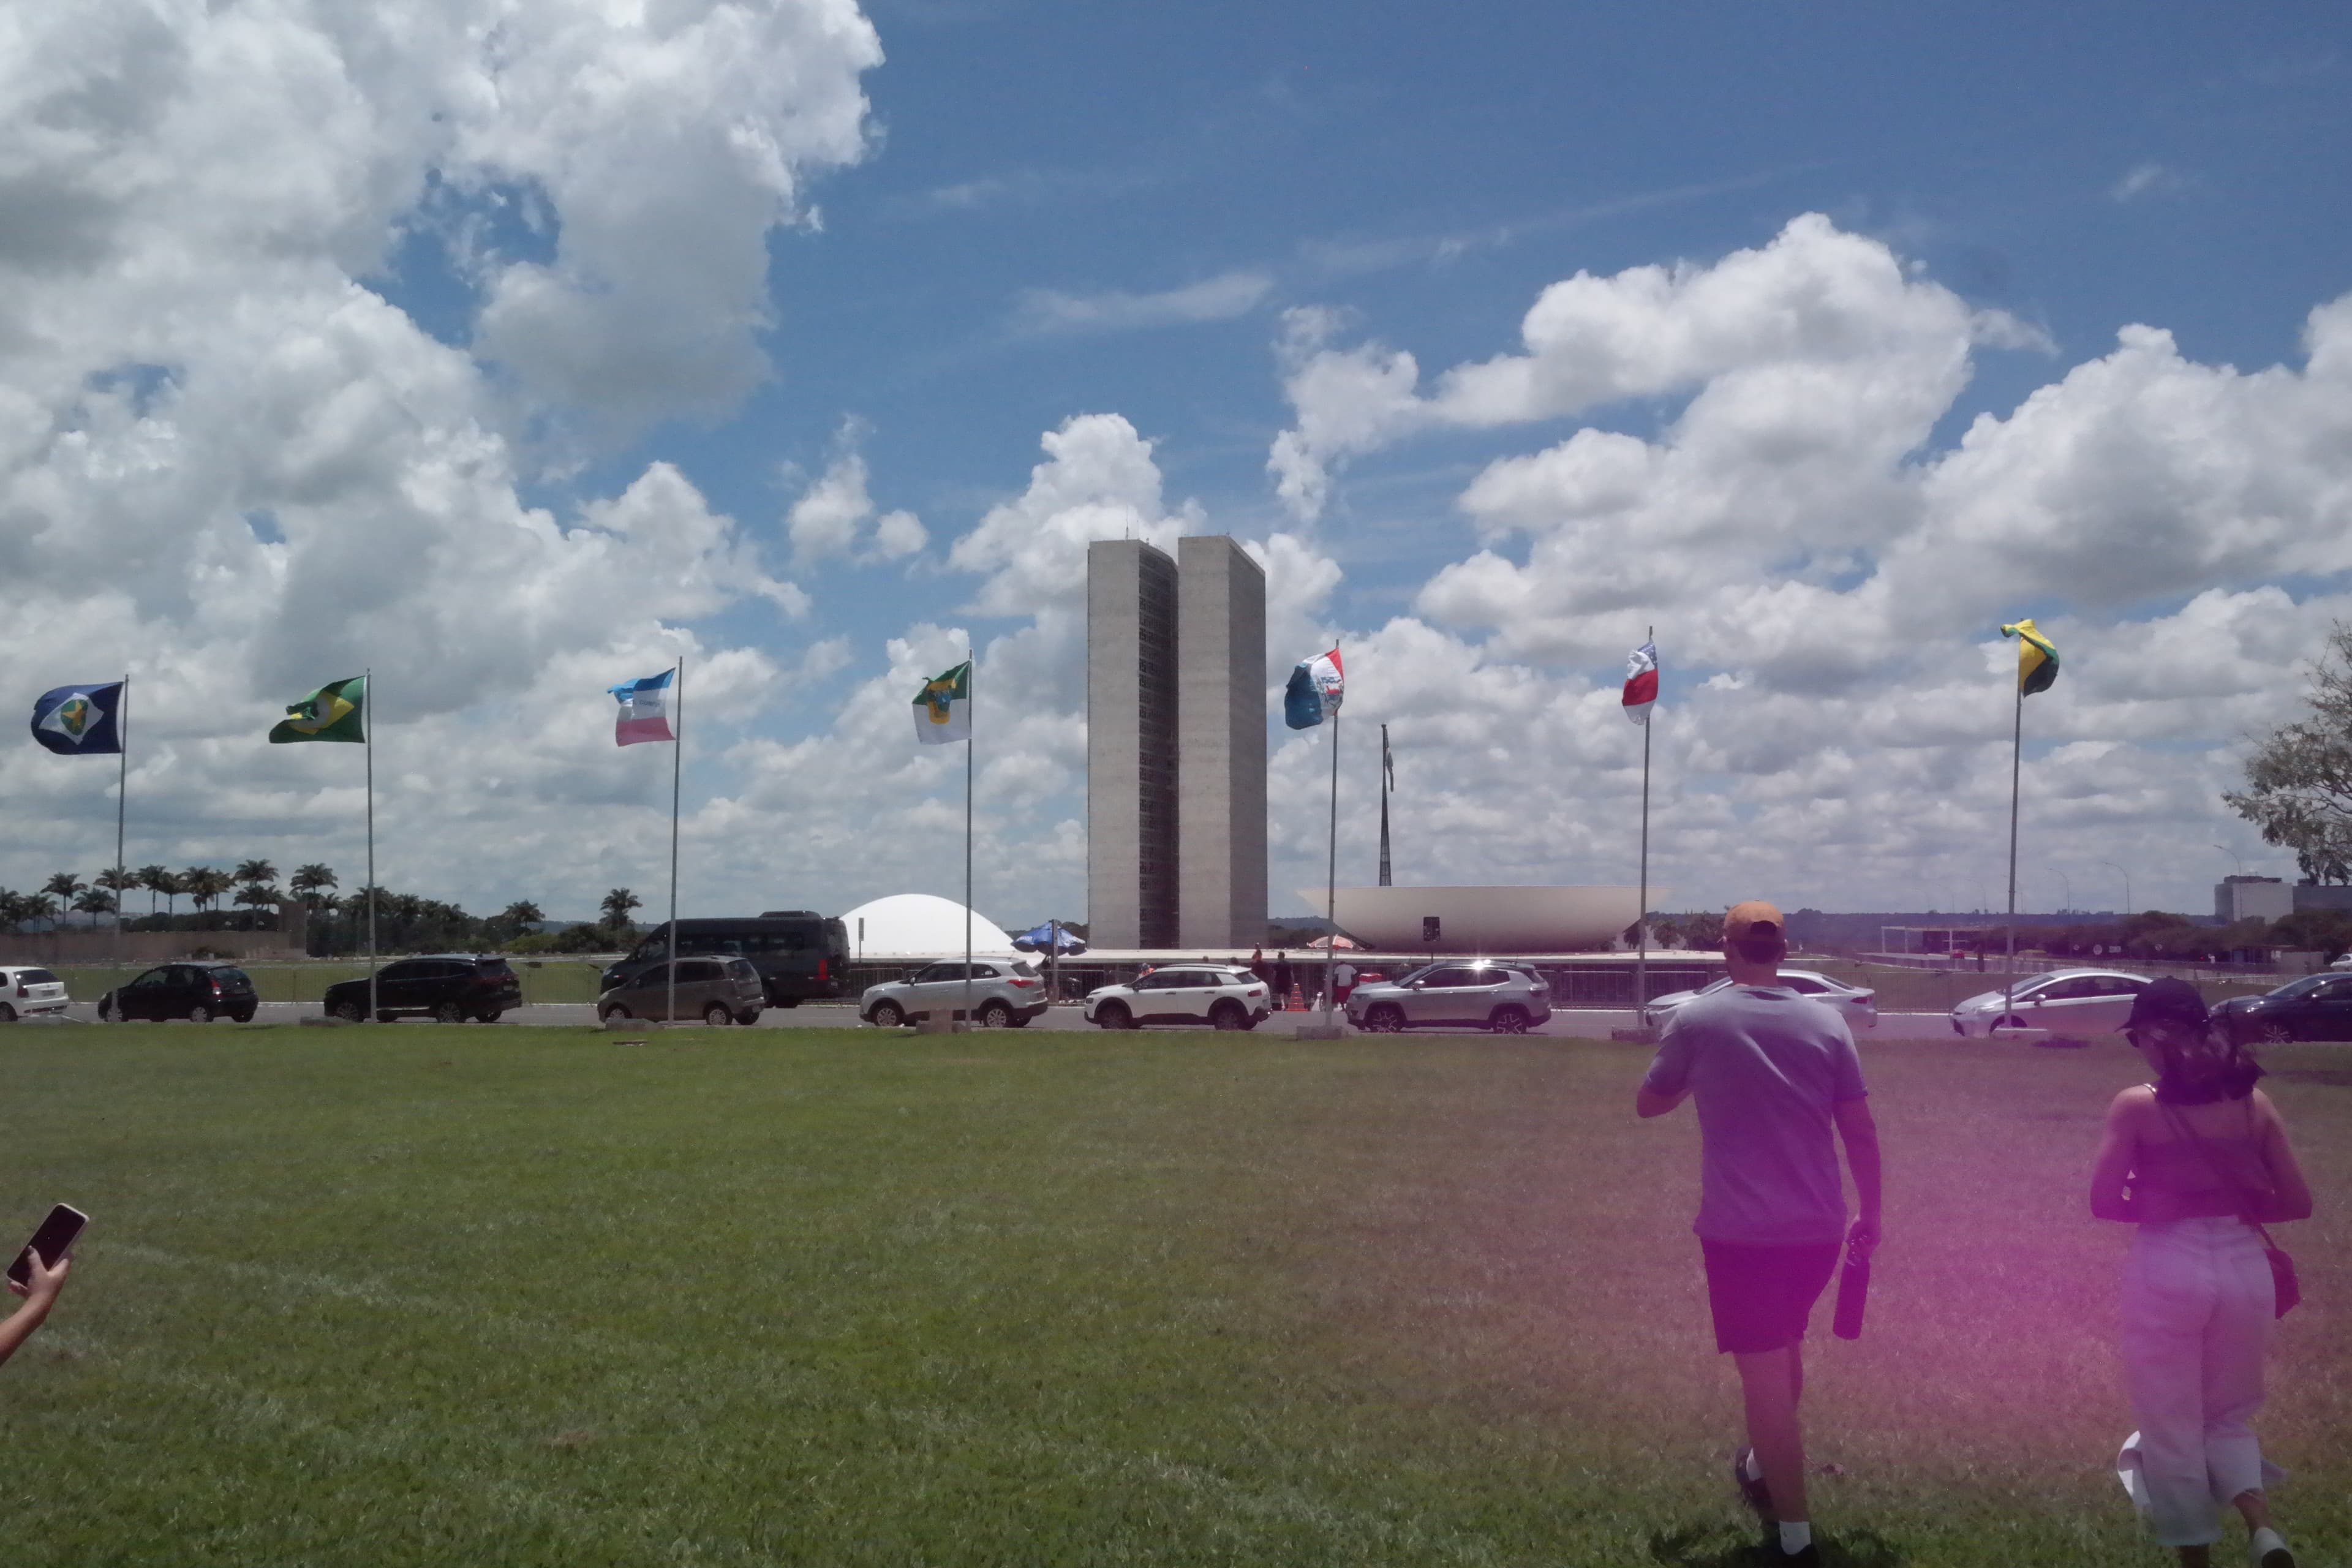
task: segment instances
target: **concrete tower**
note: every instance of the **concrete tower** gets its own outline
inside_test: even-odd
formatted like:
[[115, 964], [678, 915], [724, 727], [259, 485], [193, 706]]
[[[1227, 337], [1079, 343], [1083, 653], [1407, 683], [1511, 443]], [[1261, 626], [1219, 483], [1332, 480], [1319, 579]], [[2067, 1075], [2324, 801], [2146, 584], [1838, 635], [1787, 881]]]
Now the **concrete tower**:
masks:
[[1178, 812], [1178, 946], [1251, 948], [1264, 940], [1267, 906], [1265, 572], [1233, 539], [1222, 536], [1191, 536], [1179, 542], [1178, 742], [1180, 787]]
[[1134, 540], [1090, 542], [1087, 557], [1088, 888], [1087, 917], [1090, 944], [1112, 948], [1167, 948], [1176, 942], [1178, 884], [1178, 574], [1175, 563], [1152, 546]]

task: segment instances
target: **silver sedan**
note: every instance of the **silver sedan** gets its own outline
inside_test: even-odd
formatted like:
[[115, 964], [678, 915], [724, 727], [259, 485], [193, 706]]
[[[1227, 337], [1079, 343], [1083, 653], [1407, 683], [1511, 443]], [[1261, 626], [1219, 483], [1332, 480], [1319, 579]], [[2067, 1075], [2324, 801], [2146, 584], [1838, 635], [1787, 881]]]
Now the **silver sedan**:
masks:
[[[1847, 985], [1812, 971], [1784, 969], [1779, 973], [1778, 984], [1836, 1008], [1853, 1030], [1875, 1028], [1878, 1021], [1874, 990]], [[1732, 983], [1727, 976], [1699, 989], [1672, 993], [1653, 999], [1642, 1012], [1643, 1023], [1653, 1028], [1663, 1027], [1678, 1008], [1695, 998], [1719, 991]]]

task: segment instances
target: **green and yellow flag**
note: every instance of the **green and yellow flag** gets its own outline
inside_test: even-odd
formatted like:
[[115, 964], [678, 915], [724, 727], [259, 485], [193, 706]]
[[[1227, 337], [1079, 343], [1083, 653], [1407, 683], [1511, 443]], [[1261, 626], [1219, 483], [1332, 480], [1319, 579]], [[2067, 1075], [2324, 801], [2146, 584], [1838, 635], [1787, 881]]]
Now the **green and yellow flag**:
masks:
[[2020, 640], [2019, 659], [2019, 689], [2021, 694], [2030, 695], [2045, 691], [2053, 685], [2059, 672], [2060, 659], [2055, 647], [2040, 633], [2032, 618], [2025, 618], [2016, 623], [2004, 625], [2000, 628], [2003, 637], [2015, 637]]
[[326, 684], [288, 709], [288, 717], [268, 731], [269, 742], [365, 742], [365, 676]]

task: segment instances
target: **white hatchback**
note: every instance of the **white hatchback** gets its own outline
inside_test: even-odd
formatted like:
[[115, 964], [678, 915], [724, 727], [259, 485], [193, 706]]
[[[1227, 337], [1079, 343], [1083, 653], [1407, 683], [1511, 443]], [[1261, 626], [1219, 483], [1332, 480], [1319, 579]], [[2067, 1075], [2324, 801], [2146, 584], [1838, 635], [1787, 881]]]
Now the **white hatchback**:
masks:
[[0, 1024], [12, 1023], [24, 1016], [65, 1015], [69, 1000], [66, 984], [48, 969], [30, 966], [0, 966]]
[[[1850, 1030], [1875, 1028], [1878, 1021], [1873, 989], [1850, 986], [1811, 971], [1780, 969], [1777, 984], [1832, 1006], [1846, 1021]], [[1642, 1011], [1643, 1023], [1653, 1028], [1663, 1027], [1676, 1009], [1696, 997], [1717, 992], [1732, 983], [1727, 976], [1699, 989], [1672, 993], [1655, 998]]]
[[2000, 989], [1980, 994], [1957, 1004], [1949, 1013], [1954, 1032], [1965, 1037], [1989, 1037], [2006, 1016], [2009, 1026], [2044, 1029], [2062, 1036], [2119, 1032], [2125, 1027], [2138, 993], [2151, 983], [2148, 977], [2124, 972], [2085, 969], [2070, 969], [2020, 979], [2011, 997]]
[[1146, 1023], [1195, 1025], [1205, 1023], [1222, 1030], [1250, 1030], [1270, 1015], [1269, 988], [1244, 966], [1192, 964], [1159, 967], [1130, 982], [1096, 988], [1085, 998], [1085, 1017], [1104, 1028], [1135, 1028]]

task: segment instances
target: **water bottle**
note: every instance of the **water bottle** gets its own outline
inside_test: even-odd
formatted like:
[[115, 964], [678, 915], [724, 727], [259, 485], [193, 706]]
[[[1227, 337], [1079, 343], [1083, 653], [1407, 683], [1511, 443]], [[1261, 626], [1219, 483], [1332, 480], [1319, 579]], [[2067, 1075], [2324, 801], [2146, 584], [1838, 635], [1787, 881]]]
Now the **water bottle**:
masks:
[[1870, 1279], [1870, 1255], [1868, 1249], [1857, 1242], [1848, 1244], [1841, 1276], [1833, 1320], [1833, 1331], [1837, 1337], [1850, 1341], [1858, 1339], [1862, 1331]]

